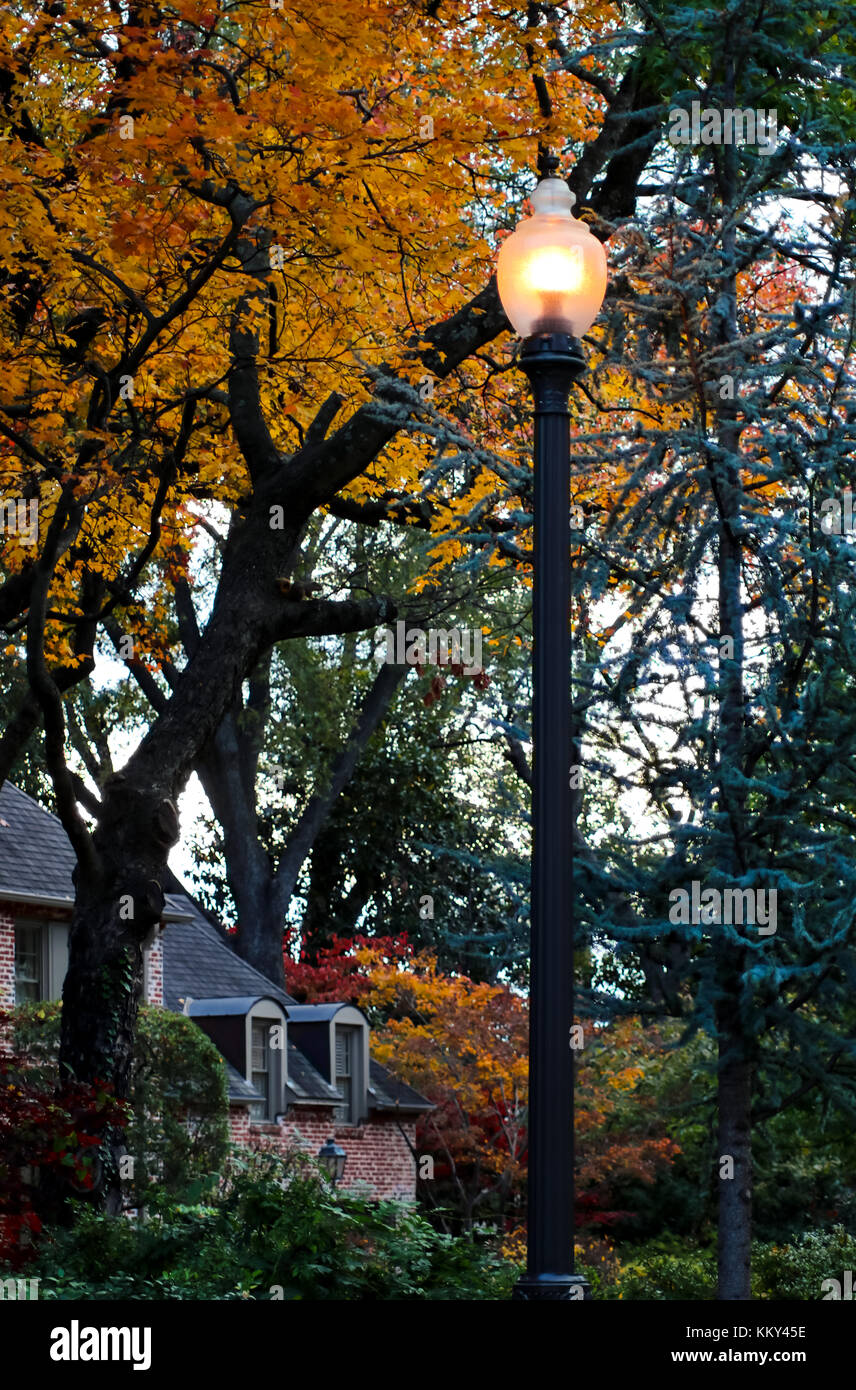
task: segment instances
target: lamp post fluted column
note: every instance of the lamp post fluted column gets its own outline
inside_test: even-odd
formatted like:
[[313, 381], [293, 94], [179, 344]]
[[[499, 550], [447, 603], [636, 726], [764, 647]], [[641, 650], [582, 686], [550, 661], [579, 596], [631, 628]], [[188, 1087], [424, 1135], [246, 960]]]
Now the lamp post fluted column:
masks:
[[573, 1055], [570, 1047], [573, 1018], [573, 891], [571, 767], [570, 478], [568, 401], [571, 384], [586, 367], [579, 342], [566, 333], [543, 333], [525, 339], [520, 362], [532, 385], [535, 409], [533, 617], [533, 743], [528, 1174], [528, 1271], [515, 1288], [515, 1299], [577, 1299], [591, 1296], [587, 1281], [574, 1273], [573, 1096]]

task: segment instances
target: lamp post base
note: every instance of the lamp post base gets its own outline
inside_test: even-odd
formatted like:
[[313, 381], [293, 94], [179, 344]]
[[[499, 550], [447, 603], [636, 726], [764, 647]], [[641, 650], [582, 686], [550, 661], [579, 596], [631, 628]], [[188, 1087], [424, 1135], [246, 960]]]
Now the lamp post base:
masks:
[[591, 1300], [591, 1287], [582, 1275], [558, 1275], [544, 1274], [535, 1276], [524, 1275], [519, 1279], [512, 1292], [512, 1301], [526, 1301], [546, 1299], [568, 1301]]

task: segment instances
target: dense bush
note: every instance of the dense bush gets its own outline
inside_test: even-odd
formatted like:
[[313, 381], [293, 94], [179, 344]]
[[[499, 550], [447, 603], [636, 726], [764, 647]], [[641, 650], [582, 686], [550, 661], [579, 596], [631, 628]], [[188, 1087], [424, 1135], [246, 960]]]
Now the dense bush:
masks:
[[185, 1192], [190, 1185], [220, 1171], [229, 1145], [227, 1089], [223, 1061], [212, 1040], [190, 1019], [159, 1008], [141, 1008], [136, 1037], [127, 1151], [136, 1157], [135, 1191], [138, 1204], [145, 1200], [150, 1179], [154, 1178], [169, 1193]]
[[71, 1231], [58, 1230], [42, 1245], [37, 1270], [41, 1278], [40, 1297], [48, 1299], [300, 1299], [460, 1299], [507, 1299], [518, 1270], [484, 1244], [438, 1233], [416, 1211], [392, 1202], [372, 1202], [332, 1192], [323, 1179], [272, 1153], [238, 1153], [229, 1161], [220, 1191], [210, 1205], [174, 1206], [153, 1213], [148, 1220], [112, 1219], [82, 1209]]
[[[829, 1231], [806, 1232], [790, 1243], [754, 1242], [752, 1250], [752, 1300], [771, 1301], [789, 1300], [820, 1301], [829, 1295], [823, 1281], [835, 1278], [842, 1283], [845, 1270], [856, 1270], [856, 1237], [840, 1225]], [[614, 1277], [598, 1284], [598, 1296], [609, 1299], [638, 1300], [711, 1300], [716, 1298], [716, 1254], [713, 1248], [689, 1247], [674, 1237], [668, 1236], [622, 1252], [620, 1267]]]
[[601, 1296], [608, 1299], [637, 1300], [703, 1300], [716, 1298], [717, 1265], [715, 1251], [681, 1247], [677, 1241], [668, 1239], [652, 1241], [621, 1254], [621, 1266], [615, 1282], [602, 1289]]
[[760, 1247], [755, 1257], [753, 1289], [754, 1296], [759, 1298], [816, 1301], [827, 1298], [830, 1290], [822, 1288], [825, 1280], [836, 1279], [841, 1283], [844, 1270], [856, 1271], [856, 1237], [839, 1224], [831, 1230], [806, 1232], [794, 1243], [779, 1245], [768, 1244]]
[[[183, 1194], [219, 1170], [228, 1149], [227, 1092], [222, 1058], [208, 1036], [188, 1018], [159, 1008], [141, 1007], [138, 1016], [126, 1147], [133, 1160], [133, 1177], [128, 1186], [128, 1197], [138, 1206], [158, 1197], [151, 1185], [153, 1180], [169, 1194]], [[27, 1081], [50, 1095], [56, 1082], [61, 1010], [60, 1001], [21, 1005], [10, 1013], [15, 1051], [28, 1057]]]
[[92, 1187], [99, 1160], [100, 1136], [107, 1128], [125, 1124], [127, 1109], [117, 1101], [110, 1087], [97, 1082], [91, 1085], [68, 1082], [60, 1088], [47, 1081], [41, 1069], [17, 1049], [10, 1014], [0, 1010], [0, 1023], [4, 1044], [0, 1054], [0, 1265], [17, 1270], [33, 1257], [35, 1240], [42, 1229], [37, 1200], [45, 1175], [62, 1168], [70, 1186], [82, 1192]]
[[[46, 1232], [31, 1272], [41, 1277], [40, 1297], [55, 1300], [269, 1300], [507, 1300], [520, 1269], [516, 1259], [502, 1259], [487, 1240], [467, 1240], [436, 1232], [417, 1211], [392, 1202], [375, 1202], [332, 1192], [323, 1177], [307, 1172], [305, 1160], [237, 1150], [226, 1165], [219, 1189], [207, 1205], [163, 1202], [147, 1219], [109, 1218], [81, 1206], [72, 1228]], [[689, 1247], [675, 1237], [665, 1237], [623, 1253], [586, 1249], [576, 1267], [589, 1279], [595, 1299], [708, 1301], [716, 1298], [716, 1258], [713, 1248]], [[840, 1226], [829, 1232], [813, 1232], [786, 1246], [757, 1242], [753, 1248], [753, 1299], [819, 1301], [829, 1294], [823, 1283], [856, 1268], [856, 1238]]]

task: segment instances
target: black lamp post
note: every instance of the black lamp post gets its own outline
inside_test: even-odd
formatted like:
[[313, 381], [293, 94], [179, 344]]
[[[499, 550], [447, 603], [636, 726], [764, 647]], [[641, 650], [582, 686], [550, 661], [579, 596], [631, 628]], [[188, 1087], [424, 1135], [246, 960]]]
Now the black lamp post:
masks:
[[535, 408], [533, 629], [533, 754], [528, 1177], [528, 1268], [513, 1292], [516, 1300], [590, 1298], [589, 1284], [574, 1272], [573, 1103], [573, 891], [571, 769], [572, 762], [571, 705], [569, 396], [571, 384], [586, 368], [579, 337], [594, 322], [606, 289], [606, 257], [601, 245], [571, 213], [573, 195], [557, 173], [558, 160], [547, 159], [532, 201], [534, 212], [501, 246], [497, 286], [509, 321], [525, 339], [519, 363], [531, 382]]
[[333, 1187], [343, 1178], [346, 1162], [346, 1151], [336, 1143], [332, 1136], [323, 1144], [318, 1153], [318, 1157], [328, 1172]]

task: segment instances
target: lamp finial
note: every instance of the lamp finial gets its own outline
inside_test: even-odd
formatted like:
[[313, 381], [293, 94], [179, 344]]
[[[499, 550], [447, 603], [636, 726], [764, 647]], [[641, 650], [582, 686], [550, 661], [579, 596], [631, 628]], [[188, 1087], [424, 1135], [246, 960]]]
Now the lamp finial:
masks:
[[542, 149], [539, 155], [538, 165], [540, 178], [545, 178], [558, 177], [558, 171], [560, 167], [560, 162], [557, 156], [553, 152], [548, 149]]

